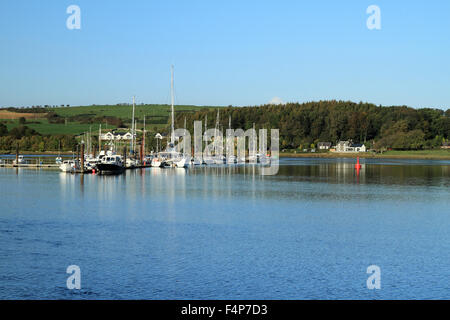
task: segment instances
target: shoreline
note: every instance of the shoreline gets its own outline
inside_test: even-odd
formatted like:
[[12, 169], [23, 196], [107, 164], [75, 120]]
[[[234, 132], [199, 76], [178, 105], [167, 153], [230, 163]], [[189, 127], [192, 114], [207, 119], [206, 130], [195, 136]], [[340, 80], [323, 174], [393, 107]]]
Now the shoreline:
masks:
[[[64, 151], [66, 152], [52, 151], [45, 151], [41, 152], [33, 151], [19, 151], [19, 155], [59, 155], [59, 154], [63, 156], [64, 155], [69, 155], [76, 154], [76, 151], [75, 153]], [[8, 151], [4, 151], [0, 150], [0, 154], [3, 155], [15, 155], [15, 152]]]
[[382, 154], [366, 153], [330, 153], [332, 152], [324, 153], [280, 153], [280, 158], [353, 158], [360, 157], [358, 158], [381, 159], [399, 159], [422, 160], [450, 160], [450, 151], [449, 155], [417, 154], [392, 154], [386, 153]]
[[[370, 152], [362, 153], [337, 153], [333, 152], [309, 153], [300, 153], [280, 152], [279, 155], [280, 158], [357, 158], [355, 157], [374, 159], [405, 159], [428, 160], [450, 160], [450, 149], [448, 155], [436, 154], [422, 154], [418, 152], [410, 151], [409, 153], [401, 154], [391, 154], [388, 152], [382, 154], [368, 153]], [[21, 155], [42, 155], [53, 156], [51, 155], [71, 156], [76, 153], [69, 152], [47, 151], [43, 152], [29, 151], [22, 151], [18, 153]], [[0, 155], [15, 155], [15, 152], [7, 151], [0, 151]]]

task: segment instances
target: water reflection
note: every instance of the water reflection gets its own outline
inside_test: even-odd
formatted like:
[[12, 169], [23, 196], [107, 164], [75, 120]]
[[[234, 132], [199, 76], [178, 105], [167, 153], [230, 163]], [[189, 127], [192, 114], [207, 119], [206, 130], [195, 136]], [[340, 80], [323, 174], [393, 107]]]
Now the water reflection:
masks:
[[[106, 217], [112, 214], [122, 215], [116, 210], [120, 207], [132, 219], [138, 219], [141, 215], [157, 213], [172, 221], [176, 221], [180, 206], [196, 207], [198, 202], [204, 203], [199, 210], [208, 211], [215, 211], [217, 206], [224, 206], [229, 201], [246, 200], [255, 203], [263, 201], [335, 201], [360, 199], [406, 199], [424, 188], [449, 187], [448, 165], [413, 164], [401, 165], [397, 163], [378, 163], [374, 161], [362, 161], [361, 170], [356, 170], [352, 161], [338, 159], [333, 161], [303, 160], [297, 161], [288, 160], [281, 161], [278, 174], [274, 176], [261, 176], [257, 165], [207, 166], [199, 166], [188, 169], [168, 168], [152, 168], [128, 170], [122, 175], [115, 176], [81, 175], [58, 173], [60, 189], [59, 198], [64, 201], [86, 198], [86, 201], [96, 201], [102, 204], [97, 210], [96, 214]], [[403, 193], [404, 189], [397, 189], [403, 186], [410, 188], [410, 193]], [[387, 186], [391, 189], [380, 189], [379, 186]]]
[[60, 282], [53, 276], [70, 264], [79, 262], [83, 270], [91, 270], [85, 289], [93, 293], [91, 297], [104, 299], [125, 298], [135, 299], [150, 298], [226, 298], [373, 298], [373, 293], [364, 288], [365, 280], [355, 280], [355, 274], [365, 275], [365, 267], [375, 262], [383, 266], [398, 283], [387, 285], [378, 294], [383, 298], [422, 298], [447, 297], [448, 289], [442, 281], [450, 276], [445, 264], [450, 260], [448, 252], [450, 221], [448, 214], [449, 180], [449, 163], [372, 160], [364, 160], [358, 175], [352, 160], [282, 159], [277, 176], [261, 176], [256, 165], [217, 166], [195, 167], [187, 170], [150, 168], [127, 171], [120, 176], [76, 175], [43, 170], [0, 168], [0, 193], [5, 201], [0, 202], [0, 256], [5, 257], [0, 264], [0, 274], [4, 274], [0, 298], [73, 298], [54, 289], [65, 285], [65, 278]]

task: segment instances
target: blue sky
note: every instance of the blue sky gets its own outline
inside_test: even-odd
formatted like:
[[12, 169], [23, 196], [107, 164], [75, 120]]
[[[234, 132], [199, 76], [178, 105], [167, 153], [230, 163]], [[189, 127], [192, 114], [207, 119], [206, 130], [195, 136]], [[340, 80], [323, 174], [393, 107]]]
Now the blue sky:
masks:
[[[406, 105], [414, 107], [432, 107], [448, 109], [450, 102], [450, 1], [323, 1], [267, 1], [259, 0], [195, 1], [152, 1], [44, 0], [40, 1], [4, 0], [0, 2], [0, 106], [7, 106], [68, 104], [73, 105], [131, 102], [131, 96], [135, 94], [138, 103], [170, 103], [170, 65], [175, 64], [176, 103], [204, 105], [257, 105], [265, 103], [278, 96], [284, 101], [308, 101], [324, 99], [339, 99], [371, 102], [384, 105]], [[81, 9], [81, 30], [66, 29], [66, 7], [76, 3]], [[373, 3], [381, 8], [381, 30], [368, 30], [366, 8]]]

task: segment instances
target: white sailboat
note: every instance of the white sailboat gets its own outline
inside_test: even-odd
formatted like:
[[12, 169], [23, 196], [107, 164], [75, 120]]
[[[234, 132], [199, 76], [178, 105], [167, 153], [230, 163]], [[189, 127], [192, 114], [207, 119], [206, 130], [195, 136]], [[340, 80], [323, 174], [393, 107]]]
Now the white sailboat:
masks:
[[[215, 129], [215, 134], [214, 141], [215, 139], [214, 163], [217, 164], [222, 164], [226, 163], [226, 160], [224, 154], [223, 156], [223, 143], [222, 139], [219, 135], [220, 120], [220, 116], [219, 109], [217, 111], [217, 115]], [[220, 143], [222, 146], [219, 146]]]
[[[202, 164], [206, 165], [213, 164], [214, 162], [214, 160], [211, 155], [203, 155], [202, 162]], [[205, 134], [207, 131], [207, 114], [205, 117]]]
[[183, 154], [175, 150], [175, 140], [174, 117], [174, 71], [172, 65], [171, 70], [171, 136], [170, 141], [167, 146], [166, 151], [162, 152], [158, 152], [157, 156], [152, 161], [152, 168], [157, 166], [162, 167], [168, 167], [166, 166], [181, 168], [187, 168], [190, 160], [187, 155]]
[[[236, 164], [237, 162], [237, 158], [234, 154], [234, 140], [233, 143], [231, 147], [233, 149], [226, 151], [230, 153], [227, 157], [226, 159], [226, 163], [229, 164]], [[229, 117], [229, 130], [231, 130], [231, 114]]]

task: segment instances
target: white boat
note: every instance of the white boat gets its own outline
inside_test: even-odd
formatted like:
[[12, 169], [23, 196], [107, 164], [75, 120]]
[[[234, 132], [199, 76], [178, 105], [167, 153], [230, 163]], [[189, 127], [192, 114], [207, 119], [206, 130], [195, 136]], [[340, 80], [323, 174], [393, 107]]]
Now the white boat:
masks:
[[61, 142], [59, 142], [59, 150], [58, 157], [56, 157], [55, 162], [57, 164], [62, 164], [62, 157], [60, 156]]
[[167, 145], [166, 151], [158, 152], [156, 157], [152, 159], [151, 166], [154, 167], [170, 167], [187, 168], [189, 164], [190, 160], [187, 156], [175, 150], [175, 144], [174, 113], [174, 99], [173, 76], [173, 65], [171, 71], [171, 138]]
[[214, 158], [214, 163], [217, 164], [225, 164], [226, 162], [226, 157], [222, 155], [219, 155]]
[[203, 159], [203, 164], [208, 165], [214, 164], [215, 162], [215, 161], [214, 157], [210, 156], [204, 156]]
[[231, 156], [227, 157], [226, 162], [228, 164], [236, 164], [237, 162], [237, 157], [234, 155], [229, 155]]
[[126, 167], [133, 168], [137, 166], [137, 160], [132, 159], [128, 158], [126, 160]]
[[260, 156], [259, 154], [255, 154], [253, 155], [249, 155], [248, 158], [248, 162], [253, 163], [259, 163], [260, 161]]
[[193, 157], [192, 156], [190, 163], [192, 165], [202, 165], [203, 161], [200, 159]]
[[62, 172], [72, 172], [79, 168], [79, 165], [77, 160], [66, 160], [62, 162], [62, 163], [59, 167]]
[[182, 159], [176, 162], [175, 163], [177, 168], [187, 168], [189, 164], [188, 158], [186, 157], [182, 157], [184, 158], [180, 158]]
[[25, 163], [25, 160], [23, 156], [21, 155], [19, 155], [16, 161], [16, 158], [13, 162], [14, 165], [23, 164]]
[[89, 170], [96, 169], [97, 164], [100, 163], [100, 158], [98, 157], [93, 157], [92, 155], [88, 155], [90, 156], [85, 157], [85, 159], [84, 163], [85, 169]]
[[151, 164], [152, 167], [161, 167], [165, 166], [163, 164], [163, 160], [158, 157], [156, 157], [152, 159]]

